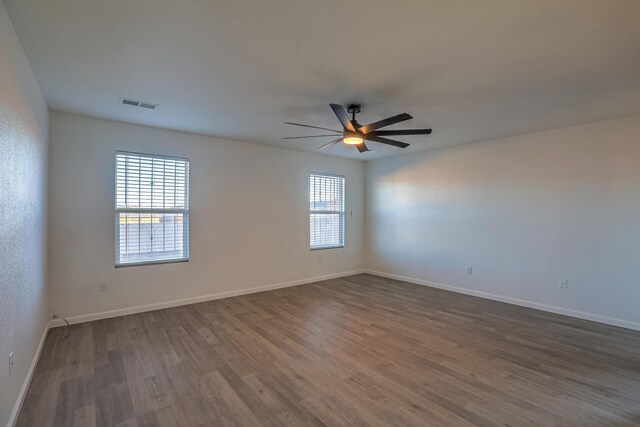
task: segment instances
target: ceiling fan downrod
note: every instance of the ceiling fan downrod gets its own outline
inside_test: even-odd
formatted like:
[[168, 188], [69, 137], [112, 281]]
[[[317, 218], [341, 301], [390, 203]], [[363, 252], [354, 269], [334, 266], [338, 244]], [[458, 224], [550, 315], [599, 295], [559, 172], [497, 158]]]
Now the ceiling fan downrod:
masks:
[[351, 104], [347, 105], [347, 112], [352, 114], [352, 121], [355, 122], [356, 120], [356, 114], [361, 112], [361, 104]]

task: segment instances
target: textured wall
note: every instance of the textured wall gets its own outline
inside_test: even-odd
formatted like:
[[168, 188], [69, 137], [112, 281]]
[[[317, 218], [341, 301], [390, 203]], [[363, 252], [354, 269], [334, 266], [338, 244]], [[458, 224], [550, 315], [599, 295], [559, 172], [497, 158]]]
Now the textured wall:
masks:
[[[55, 112], [51, 114], [49, 275], [52, 311], [67, 316], [87, 314], [219, 293], [351, 271], [362, 267], [364, 162], [158, 129]], [[125, 150], [190, 158], [190, 262], [114, 269], [115, 150]], [[308, 222], [308, 174], [313, 171], [346, 175], [346, 210], [354, 214], [346, 216], [346, 248], [309, 251]], [[98, 282], [107, 282], [107, 292], [98, 292]]]
[[[640, 324], [638, 267], [640, 260], [640, 115], [617, 119], [369, 162], [366, 168], [367, 198], [367, 266], [375, 270], [520, 300]], [[568, 289], [559, 289], [559, 279], [569, 279]], [[467, 266], [473, 266], [473, 274], [467, 275]]]
[[[3, 4], [0, 0], [0, 425], [5, 425], [9, 419], [47, 320], [47, 299], [44, 274], [46, 226], [46, 204], [48, 117], [47, 108]], [[15, 353], [15, 363], [9, 376], [8, 356], [11, 351]]]

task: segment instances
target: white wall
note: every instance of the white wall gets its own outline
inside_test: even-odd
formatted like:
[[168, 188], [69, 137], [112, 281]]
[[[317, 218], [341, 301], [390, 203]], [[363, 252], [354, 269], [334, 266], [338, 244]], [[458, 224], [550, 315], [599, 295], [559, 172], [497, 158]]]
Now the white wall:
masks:
[[[363, 262], [363, 193], [364, 163], [357, 161], [158, 129], [54, 112], [51, 116], [49, 277], [51, 289], [51, 311], [66, 316], [75, 316], [244, 289], [341, 273], [361, 269]], [[190, 158], [190, 262], [114, 269], [114, 157], [117, 149]], [[353, 212], [353, 217], [346, 216], [346, 248], [317, 251], [308, 250], [308, 174], [313, 171], [346, 175], [346, 209]], [[108, 292], [97, 292], [100, 281], [107, 282]]]
[[[368, 162], [366, 168], [367, 229], [366, 266], [373, 270], [456, 287], [462, 292], [487, 293], [498, 298], [640, 329], [640, 127], [640, 115], [623, 118]], [[569, 279], [569, 288], [559, 289], [559, 279]], [[466, 275], [467, 266], [473, 266], [473, 275]]]
[[[48, 121], [48, 111], [40, 90], [4, 7], [4, 3], [0, 0], [0, 426], [7, 424], [18, 398], [47, 322], [47, 300], [45, 278], [46, 201]], [[14, 352], [15, 364], [9, 373], [8, 354]]]

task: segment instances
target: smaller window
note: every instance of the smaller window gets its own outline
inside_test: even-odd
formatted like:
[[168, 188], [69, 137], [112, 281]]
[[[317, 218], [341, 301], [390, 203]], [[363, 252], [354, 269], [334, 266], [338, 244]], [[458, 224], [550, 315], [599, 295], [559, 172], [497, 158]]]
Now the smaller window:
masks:
[[341, 176], [313, 173], [311, 172], [309, 186], [310, 220], [310, 249], [318, 249], [339, 248], [344, 247], [345, 221], [345, 178]]
[[189, 257], [188, 231], [189, 215], [189, 159], [117, 151], [116, 156], [116, 170], [115, 219], [116, 223], [115, 250], [115, 266], [182, 261], [187, 261]]

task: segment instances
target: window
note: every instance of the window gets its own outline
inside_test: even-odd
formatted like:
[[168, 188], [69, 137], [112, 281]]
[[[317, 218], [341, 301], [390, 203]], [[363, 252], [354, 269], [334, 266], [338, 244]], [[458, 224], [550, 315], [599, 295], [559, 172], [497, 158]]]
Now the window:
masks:
[[340, 176], [312, 173], [310, 176], [309, 195], [310, 211], [310, 249], [318, 249], [337, 248], [344, 247], [345, 197], [345, 178]]
[[116, 156], [116, 204], [115, 215], [116, 229], [115, 250], [116, 266], [179, 261], [187, 261], [189, 257], [188, 243], [189, 193], [189, 163], [188, 159], [124, 152], [117, 151]]

